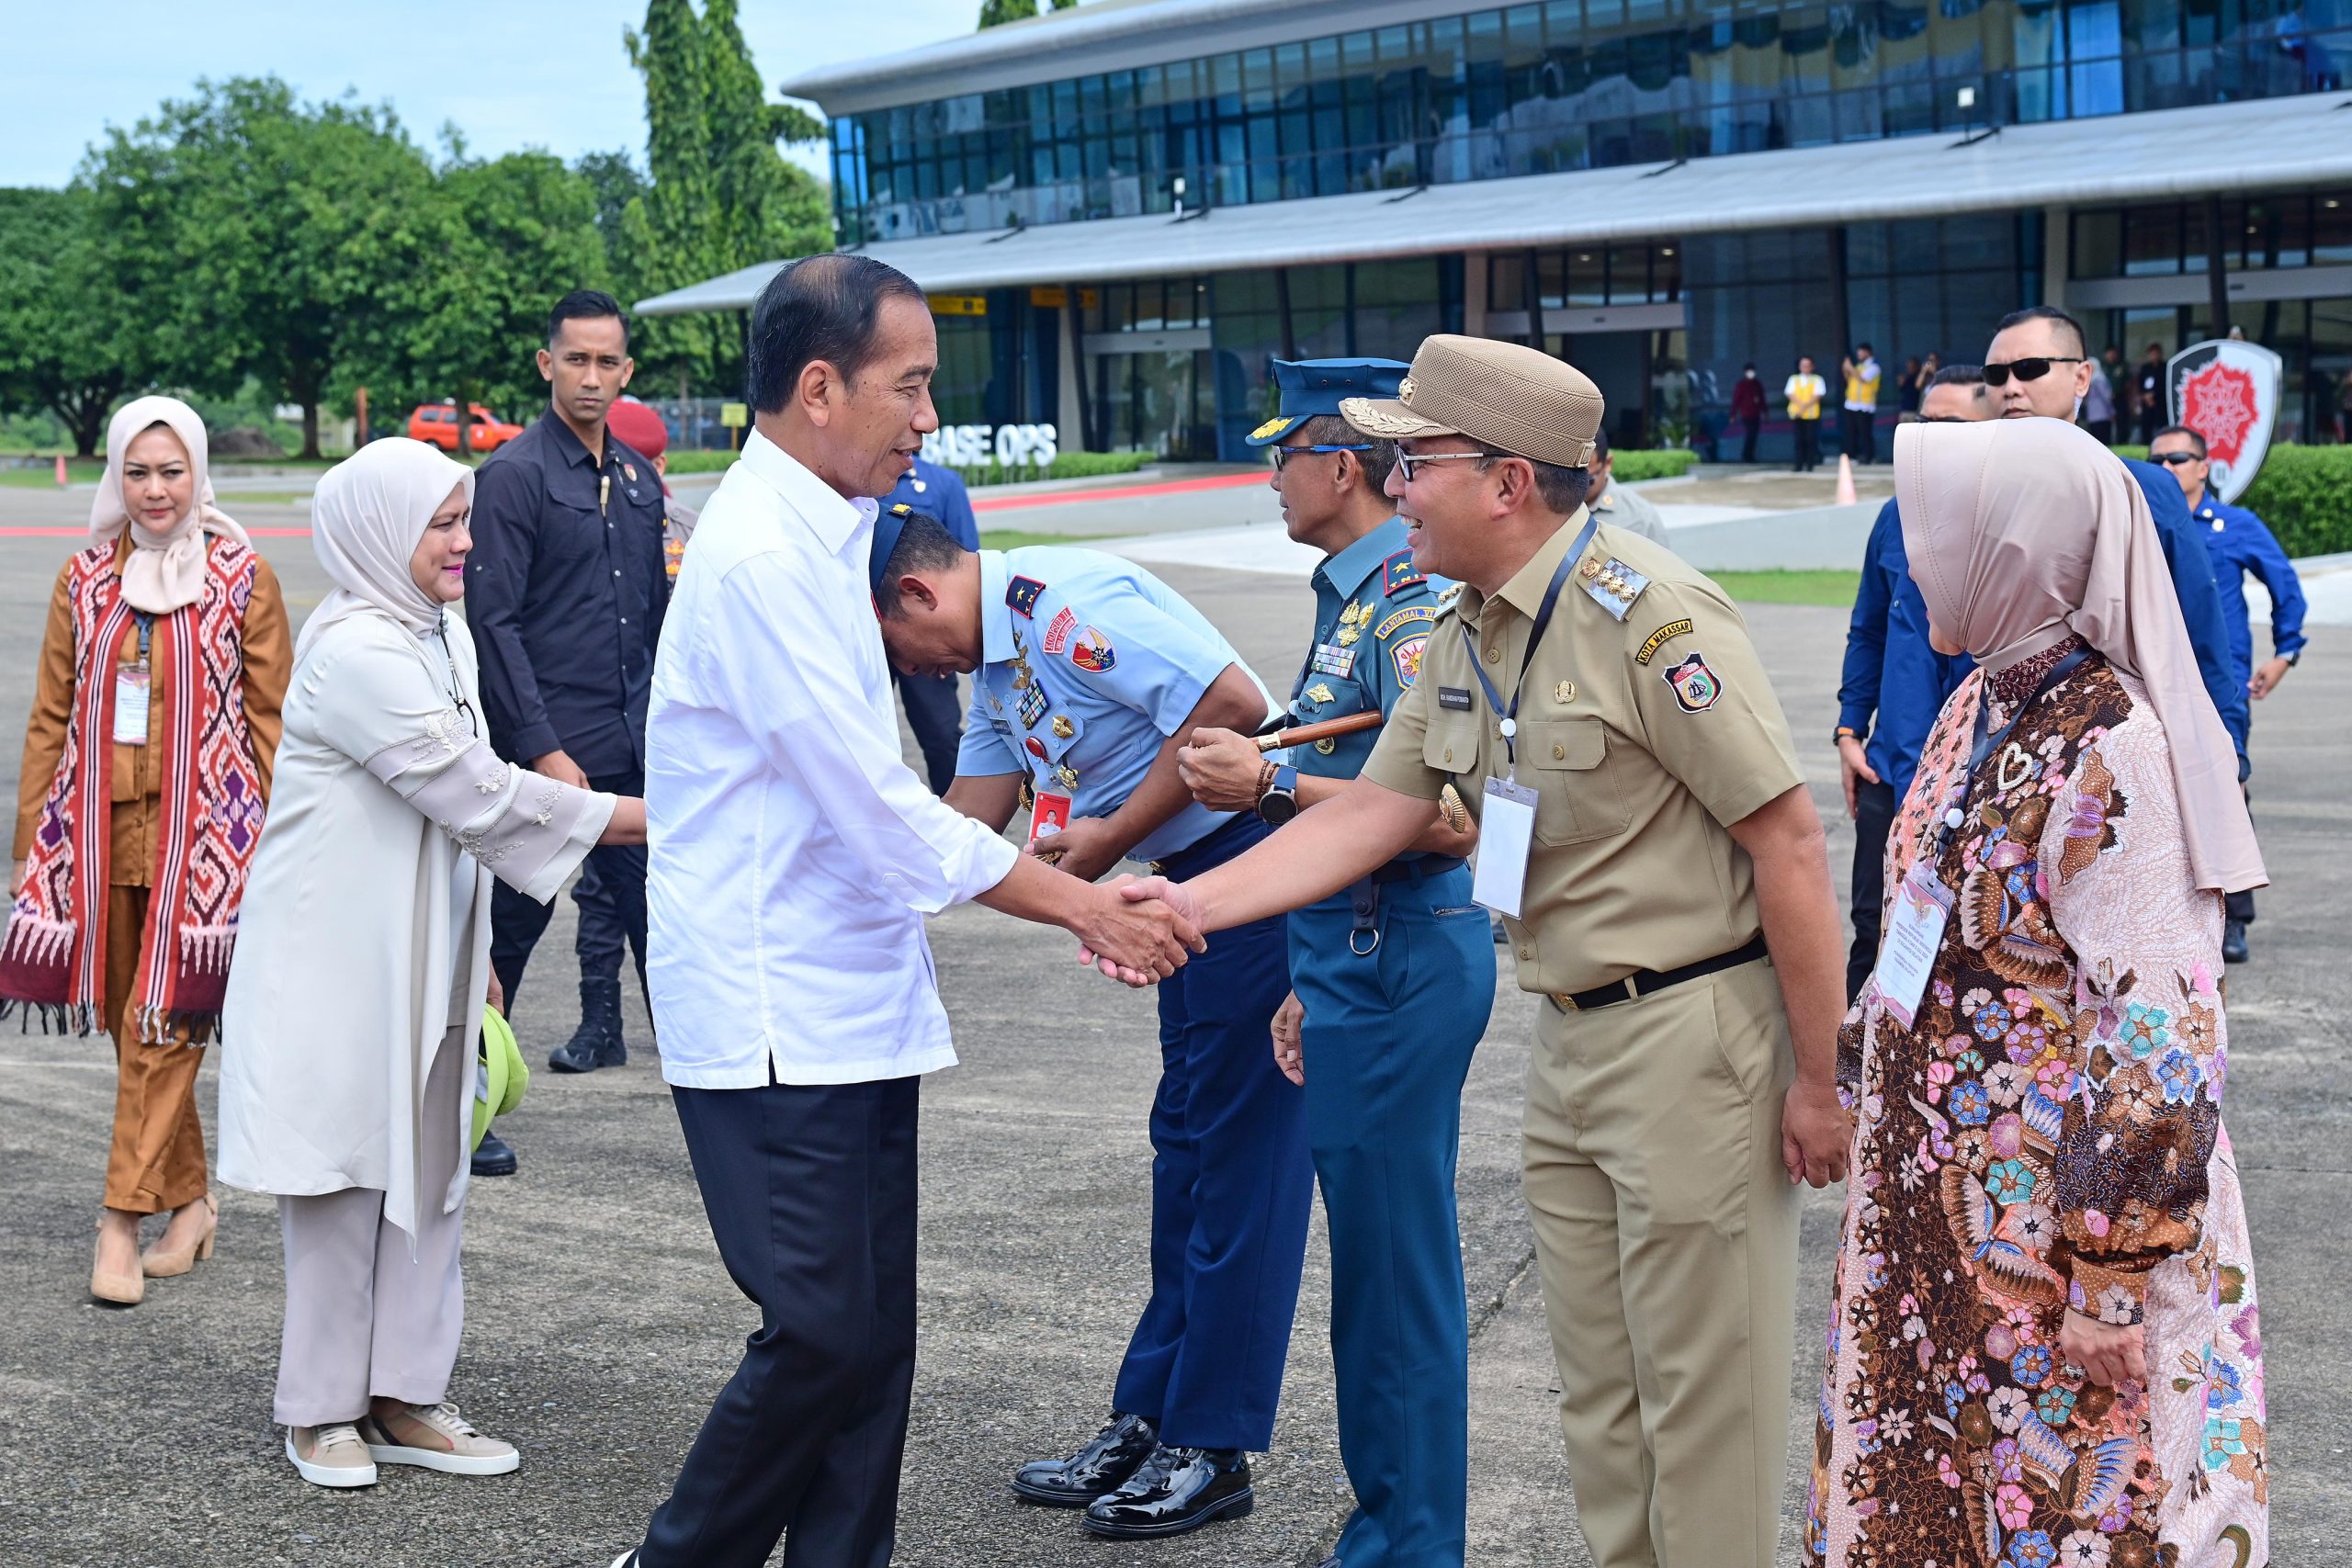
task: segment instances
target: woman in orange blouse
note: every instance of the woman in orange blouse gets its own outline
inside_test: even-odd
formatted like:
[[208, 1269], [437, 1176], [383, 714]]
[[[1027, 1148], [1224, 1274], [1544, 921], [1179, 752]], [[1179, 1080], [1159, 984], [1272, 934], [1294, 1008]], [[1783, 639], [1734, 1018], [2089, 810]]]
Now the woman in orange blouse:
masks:
[[[291, 660], [288, 620], [278, 583], [238, 525], [213, 507], [204, 427], [193, 410], [173, 398], [141, 398], [125, 406], [110, 423], [107, 468], [92, 510], [92, 544], [67, 561], [54, 587], [21, 768], [11, 912], [0, 950], [0, 1013], [28, 1008], [47, 1025], [113, 1034], [119, 1064], [116, 1111], [90, 1291], [99, 1300], [129, 1306], [143, 1299], [146, 1279], [180, 1274], [210, 1255], [217, 1221], [194, 1090], [201, 1053], [218, 1018], [245, 877], [260, 829]], [[141, 1253], [141, 1218], [169, 1213], [164, 1232]]]

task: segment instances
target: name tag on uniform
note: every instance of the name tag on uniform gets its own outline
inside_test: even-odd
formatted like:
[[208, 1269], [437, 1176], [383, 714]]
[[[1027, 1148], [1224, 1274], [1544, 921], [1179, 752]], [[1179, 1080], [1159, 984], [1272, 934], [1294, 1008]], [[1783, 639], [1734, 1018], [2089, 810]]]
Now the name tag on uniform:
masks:
[[151, 672], [143, 666], [117, 668], [111, 739], [118, 745], [143, 746], [148, 742], [151, 682]]
[[1953, 895], [1942, 886], [1925, 861], [1916, 862], [1900, 884], [1888, 909], [1885, 931], [1871, 981], [1887, 1009], [1906, 1030], [1913, 1027], [1916, 1011], [1929, 979], [1953, 902]]
[[1038, 793], [1035, 796], [1028, 838], [1035, 843], [1064, 831], [1069, 822], [1073, 800], [1071, 796], [1057, 794]]
[[1327, 643], [1317, 645], [1311, 661], [1314, 672], [1346, 678], [1351, 674], [1356, 657], [1355, 649]]
[[1506, 916], [1520, 918], [1525, 875], [1530, 855], [1537, 795], [1533, 789], [1509, 779], [1489, 777], [1485, 784], [1472, 896], [1476, 902]]
[[1455, 711], [1469, 711], [1472, 706], [1471, 694], [1467, 688], [1453, 688], [1441, 686], [1438, 690], [1438, 703], [1441, 709]]

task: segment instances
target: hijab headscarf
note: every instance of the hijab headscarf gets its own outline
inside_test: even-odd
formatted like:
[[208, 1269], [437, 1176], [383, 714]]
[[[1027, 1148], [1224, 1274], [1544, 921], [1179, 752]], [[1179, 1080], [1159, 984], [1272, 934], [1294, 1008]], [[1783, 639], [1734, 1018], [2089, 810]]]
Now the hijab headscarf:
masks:
[[2097, 438], [2062, 420], [2037, 418], [1950, 425], [1907, 424], [1896, 432], [1894, 467], [1905, 547], [1932, 623], [1991, 673], [2079, 635], [2116, 667], [2140, 679], [2167, 738], [2188, 857], [2199, 887], [2236, 892], [2267, 881], [2237, 780], [2234, 747], [2203, 684], [2151, 513], [2133, 476]]
[[[128, 529], [134, 547], [122, 564], [121, 596], [136, 609], [163, 615], [197, 602], [203, 594], [206, 555], [203, 535], [213, 534], [251, 547], [245, 530], [217, 508], [209, 478], [209, 444], [205, 426], [192, 407], [172, 397], [152, 396], [135, 399], [114, 414], [108, 429], [107, 468], [92, 506], [90, 529], [94, 544], [110, 545]], [[141, 433], [158, 423], [173, 430], [187, 449], [194, 488], [191, 509], [161, 530], [151, 530], [131, 517], [124, 497], [123, 474], [127, 446]]]
[[316, 553], [335, 587], [322, 601], [305, 625], [296, 646], [297, 659], [330, 626], [360, 615], [384, 614], [415, 635], [430, 631], [440, 624], [444, 606], [419, 588], [410, 572], [410, 562], [435, 511], [460, 483], [469, 507], [473, 497], [474, 471], [425, 443], [401, 437], [375, 440], [322, 476], [313, 496], [312, 538]]

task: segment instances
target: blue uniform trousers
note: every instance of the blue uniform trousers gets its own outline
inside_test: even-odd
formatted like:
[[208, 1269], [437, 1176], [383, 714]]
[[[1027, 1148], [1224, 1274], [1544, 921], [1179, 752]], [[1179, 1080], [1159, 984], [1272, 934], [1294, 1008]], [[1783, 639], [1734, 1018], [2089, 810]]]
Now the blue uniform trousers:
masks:
[[1290, 916], [1292, 983], [1305, 1009], [1303, 1043], [1307, 1122], [1313, 1161], [1321, 1182], [1333, 1259], [1331, 1329], [1341, 1454], [1358, 1505], [1336, 1547], [1344, 1568], [1462, 1568], [1465, 1549], [1467, 1325], [1455, 1201], [1461, 1095], [1468, 1066], [1489, 1018], [1497, 982], [1487, 916], [1470, 900], [1470, 870], [1458, 866], [1433, 875], [1376, 886], [1378, 944], [1357, 926], [1348, 893]]
[[[1139, 1319], [1115, 1385], [1114, 1408], [1152, 1419], [1168, 1446], [1266, 1450], [1271, 1439], [1301, 1277], [1314, 1180], [1306, 1148], [1303, 1097], [1272, 1063], [1270, 1023], [1289, 988], [1283, 919], [1278, 917], [1216, 932], [1204, 951], [1158, 988], [1163, 1073], [1149, 1121], [1154, 1157], [1150, 1297]], [[1238, 817], [1163, 863], [1172, 878], [1195, 876], [1241, 852], [1269, 831], [1255, 817]]]

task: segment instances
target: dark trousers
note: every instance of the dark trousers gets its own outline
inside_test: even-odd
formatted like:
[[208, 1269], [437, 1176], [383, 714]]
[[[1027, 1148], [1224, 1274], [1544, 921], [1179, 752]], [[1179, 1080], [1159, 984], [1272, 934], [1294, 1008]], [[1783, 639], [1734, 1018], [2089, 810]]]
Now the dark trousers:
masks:
[[639, 1558], [642, 1568], [761, 1568], [782, 1536], [787, 1568], [880, 1568], [890, 1560], [916, 1347], [916, 1247], [919, 1077], [854, 1084], [729, 1089], [673, 1089], [673, 1099], [719, 1256], [739, 1289], [761, 1309], [761, 1323], [694, 1442], [666, 1502], [655, 1512]]
[[1331, 1336], [1341, 1458], [1358, 1504], [1336, 1547], [1347, 1568], [1432, 1568], [1464, 1562], [1467, 1474], [1467, 1320], [1455, 1196], [1462, 1087], [1491, 1011], [1496, 978], [1487, 913], [1470, 901], [1471, 871], [1462, 868], [1376, 886], [1375, 934], [1359, 931], [1349, 892], [1298, 910], [1288, 919], [1293, 986], [1303, 1004], [1306, 1116], [1312, 1155], [1322, 1190], [1332, 1259]]
[[1792, 419], [1792, 423], [1795, 443], [1795, 471], [1808, 471], [1817, 467], [1820, 459], [1819, 440], [1819, 419]]
[[1899, 801], [1891, 784], [1873, 784], [1858, 779], [1856, 785], [1855, 848], [1851, 872], [1851, 917], [1854, 933], [1847, 965], [1846, 988], [1849, 1000], [1859, 994], [1873, 968], [1880, 942], [1884, 897], [1884, 856]]
[[2138, 443], [2143, 446], [2151, 445], [2157, 432], [2165, 422], [2165, 410], [2159, 405], [2143, 405], [2137, 417]]
[[[2255, 893], [2252, 888], [2225, 894], [2225, 919], [2251, 925], [2256, 919]], [[2250, 814], [2251, 808], [2250, 781], [2241, 787]]]
[[956, 776], [963, 713], [955, 675], [931, 676], [894, 672], [910, 725], [923, 758], [929, 783], [935, 795], [944, 795]]
[[[582, 981], [617, 980], [625, 947], [632, 955], [643, 987], [648, 921], [646, 897], [647, 852], [642, 845], [605, 845], [591, 850], [571, 894], [579, 915], [575, 943]], [[527, 962], [551, 919], [552, 905], [540, 903], [499, 880], [492, 887], [491, 959], [510, 1010], [517, 998]], [[641, 771], [590, 778], [591, 789], [627, 796], [642, 796], [645, 785]]]
[[1871, 463], [1876, 461], [1875, 431], [1875, 411], [1841, 409], [1841, 452], [1856, 463]]
[[[1278, 916], [1222, 931], [1158, 991], [1162, 1075], [1151, 1113], [1152, 1171], [1151, 1293], [1135, 1330], [1113, 1393], [1114, 1408], [1152, 1419], [1170, 1446], [1266, 1450], [1270, 1443], [1300, 1283], [1314, 1186], [1302, 1091], [1281, 1076], [1272, 1056], [1271, 1020], [1290, 988], [1285, 921]], [[1166, 861], [1169, 875], [1186, 879], [1233, 857], [1269, 831], [1255, 817], [1235, 818], [1203, 844]]]
[[1757, 447], [1761, 422], [1760, 415], [1747, 415], [1740, 420], [1743, 430], [1741, 463], [1753, 464], [1756, 460]]

